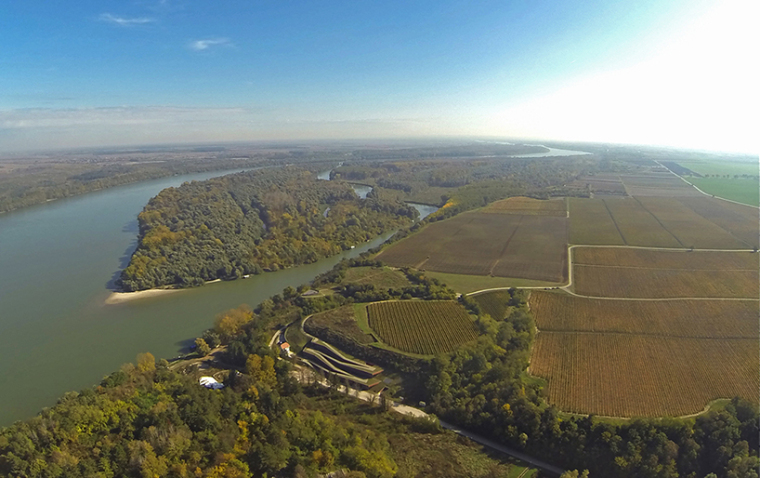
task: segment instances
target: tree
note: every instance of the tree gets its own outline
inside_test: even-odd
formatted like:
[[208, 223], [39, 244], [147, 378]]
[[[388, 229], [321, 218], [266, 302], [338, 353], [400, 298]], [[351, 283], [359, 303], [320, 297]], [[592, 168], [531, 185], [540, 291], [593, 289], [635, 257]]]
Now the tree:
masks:
[[137, 354], [137, 368], [139, 372], [150, 372], [155, 371], [156, 366], [155, 363], [155, 358], [152, 354], [145, 352], [147, 353]]
[[210, 353], [211, 349], [204, 339], [199, 337], [195, 339], [196, 350], [197, 354], [202, 357], [206, 356]]

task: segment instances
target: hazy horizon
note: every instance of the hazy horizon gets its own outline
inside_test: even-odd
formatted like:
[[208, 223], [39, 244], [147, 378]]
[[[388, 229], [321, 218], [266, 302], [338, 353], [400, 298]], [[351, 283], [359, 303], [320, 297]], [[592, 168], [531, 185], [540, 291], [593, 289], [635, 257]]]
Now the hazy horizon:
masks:
[[257, 4], [233, 0], [214, 4], [181, 0], [85, 1], [68, 6], [35, 0], [0, 6], [0, 38], [5, 49], [0, 68], [0, 153], [78, 148], [269, 141], [520, 138], [530, 141], [587, 142], [661, 146], [698, 150], [757, 154], [757, 95], [751, 58], [756, 56], [752, 24], [759, 7], [752, 1], [590, 2], [437, 2], [329, 3]]

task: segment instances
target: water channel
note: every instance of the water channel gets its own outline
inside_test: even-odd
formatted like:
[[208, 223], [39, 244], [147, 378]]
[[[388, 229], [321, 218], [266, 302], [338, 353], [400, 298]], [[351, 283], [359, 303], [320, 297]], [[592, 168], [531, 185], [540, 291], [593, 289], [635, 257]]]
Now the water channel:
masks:
[[232, 171], [178, 176], [119, 187], [27, 208], [0, 216], [0, 350], [4, 359], [0, 371], [0, 427], [32, 416], [44, 407], [54, 405], [56, 398], [66, 392], [91, 386], [124, 363], [133, 361], [139, 352], [150, 352], [157, 357], [171, 358], [210, 325], [217, 313], [244, 303], [254, 306], [289, 285], [297, 286], [328, 270], [344, 257], [352, 257], [383, 242], [388, 234], [340, 255], [308, 265], [235, 281], [214, 283], [193, 289], [111, 305], [104, 304], [111, 291], [106, 287], [127, 263], [136, 245], [137, 229], [136, 217], [150, 198], [166, 187], [177, 186], [183, 182], [223, 175]]

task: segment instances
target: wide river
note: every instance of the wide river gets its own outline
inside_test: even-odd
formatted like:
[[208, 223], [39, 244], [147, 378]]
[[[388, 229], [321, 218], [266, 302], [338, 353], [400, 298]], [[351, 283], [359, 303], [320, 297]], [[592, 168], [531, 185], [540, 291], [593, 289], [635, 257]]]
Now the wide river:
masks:
[[[386, 240], [385, 236], [337, 256], [308, 265], [230, 282], [222, 282], [169, 294], [110, 305], [104, 303], [111, 292], [107, 287], [128, 261], [136, 245], [137, 229], [136, 217], [150, 198], [163, 189], [190, 180], [200, 180], [222, 175], [224, 171], [166, 178], [119, 187], [24, 209], [0, 216], [0, 408], [0, 427], [32, 416], [45, 407], [54, 405], [57, 398], [67, 391], [89, 387], [126, 362], [133, 362], [137, 353], [150, 352], [158, 358], [171, 358], [210, 325], [217, 313], [244, 303], [254, 306], [289, 285], [297, 286], [332, 268], [342, 257], [352, 257]], [[427, 214], [436, 208], [417, 206]]]

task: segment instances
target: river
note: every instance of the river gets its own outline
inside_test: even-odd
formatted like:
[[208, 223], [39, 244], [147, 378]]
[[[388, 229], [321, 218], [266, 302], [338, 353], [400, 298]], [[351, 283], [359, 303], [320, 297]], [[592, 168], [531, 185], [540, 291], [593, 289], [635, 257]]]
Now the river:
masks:
[[0, 348], [3, 364], [0, 368], [0, 427], [33, 416], [44, 407], [54, 405], [56, 398], [66, 392], [91, 386], [126, 362], [133, 362], [137, 353], [150, 352], [158, 358], [171, 358], [212, 324], [217, 313], [244, 303], [254, 306], [289, 285], [297, 286], [330, 269], [343, 257], [353, 257], [383, 242], [389, 234], [337, 256], [312, 264], [235, 281], [215, 283], [174, 293], [110, 305], [103, 303], [111, 292], [107, 287], [127, 263], [136, 245], [137, 231], [136, 217], [150, 198], [163, 189], [190, 180], [201, 180], [233, 172], [229, 171], [178, 176], [123, 186], [27, 208], [0, 216]]

